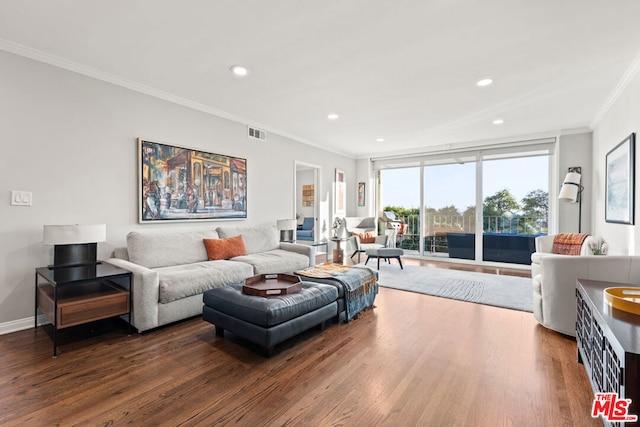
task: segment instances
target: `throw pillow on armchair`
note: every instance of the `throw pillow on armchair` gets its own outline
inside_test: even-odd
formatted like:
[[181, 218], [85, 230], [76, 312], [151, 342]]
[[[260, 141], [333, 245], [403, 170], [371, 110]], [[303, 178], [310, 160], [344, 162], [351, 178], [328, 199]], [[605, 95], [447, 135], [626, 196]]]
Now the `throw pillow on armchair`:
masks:
[[580, 255], [583, 244], [588, 235], [581, 233], [579, 234], [569, 233], [555, 235], [553, 240], [552, 253], [556, 254], [569, 255]]
[[360, 243], [374, 243], [376, 240], [377, 235], [373, 232], [366, 232], [362, 233], [352, 232], [352, 236], [356, 236], [360, 239]]

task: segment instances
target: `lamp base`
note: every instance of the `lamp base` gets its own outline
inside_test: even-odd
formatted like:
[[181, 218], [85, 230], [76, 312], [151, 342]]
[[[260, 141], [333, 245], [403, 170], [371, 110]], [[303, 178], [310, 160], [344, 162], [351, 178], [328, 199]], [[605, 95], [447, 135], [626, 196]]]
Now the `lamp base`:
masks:
[[47, 267], [51, 269], [59, 268], [83, 266], [100, 264], [97, 260], [97, 243], [88, 243], [84, 244], [54, 245], [54, 264]]
[[280, 230], [280, 242], [292, 242], [295, 240], [294, 235], [294, 230]]

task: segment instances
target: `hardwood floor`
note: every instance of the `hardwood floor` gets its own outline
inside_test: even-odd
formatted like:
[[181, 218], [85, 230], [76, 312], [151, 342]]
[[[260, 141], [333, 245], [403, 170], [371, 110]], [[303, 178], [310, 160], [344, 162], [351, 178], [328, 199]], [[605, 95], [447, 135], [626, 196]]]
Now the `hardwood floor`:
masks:
[[576, 341], [546, 329], [537, 324], [529, 313], [381, 288], [374, 307], [347, 324], [334, 324], [323, 331], [312, 330], [277, 347], [276, 353], [268, 360], [228, 333], [225, 338], [216, 337], [213, 326], [198, 317], [144, 334], [127, 335], [126, 328], [108, 323], [103, 330], [86, 328], [86, 338], [64, 338], [57, 359], [51, 358], [51, 341], [45, 327], [0, 336], [0, 425], [129, 425], [170, 426], [230, 425], [373, 426], [596, 426], [602, 423], [589, 417], [593, 397], [583, 366], [576, 362]]

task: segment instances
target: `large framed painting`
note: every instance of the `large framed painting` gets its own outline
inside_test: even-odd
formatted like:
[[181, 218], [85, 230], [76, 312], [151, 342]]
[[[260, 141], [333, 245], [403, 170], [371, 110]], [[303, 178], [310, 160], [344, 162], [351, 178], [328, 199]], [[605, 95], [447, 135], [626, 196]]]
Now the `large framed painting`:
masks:
[[153, 223], [175, 221], [201, 221], [223, 219], [247, 219], [247, 159], [212, 153], [139, 138], [138, 143], [138, 154], [139, 158], [138, 173], [139, 197], [138, 203], [140, 223]]
[[334, 205], [335, 216], [344, 216], [346, 212], [346, 191], [345, 172], [339, 169], [335, 169], [335, 182]]
[[632, 133], [620, 143], [606, 154], [606, 175], [605, 218], [606, 222], [628, 224], [634, 224], [635, 151], [635, 134]]

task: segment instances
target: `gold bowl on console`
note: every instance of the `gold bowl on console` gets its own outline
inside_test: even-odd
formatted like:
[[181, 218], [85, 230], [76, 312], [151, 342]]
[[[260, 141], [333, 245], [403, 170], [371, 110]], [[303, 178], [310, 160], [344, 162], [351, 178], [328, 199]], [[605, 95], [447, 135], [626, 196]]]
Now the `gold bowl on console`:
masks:
[[612, 287], [604, 290], [604, 297], [607, 304], [614, 308], [635, 314], [640, 315], [640, 287]]

